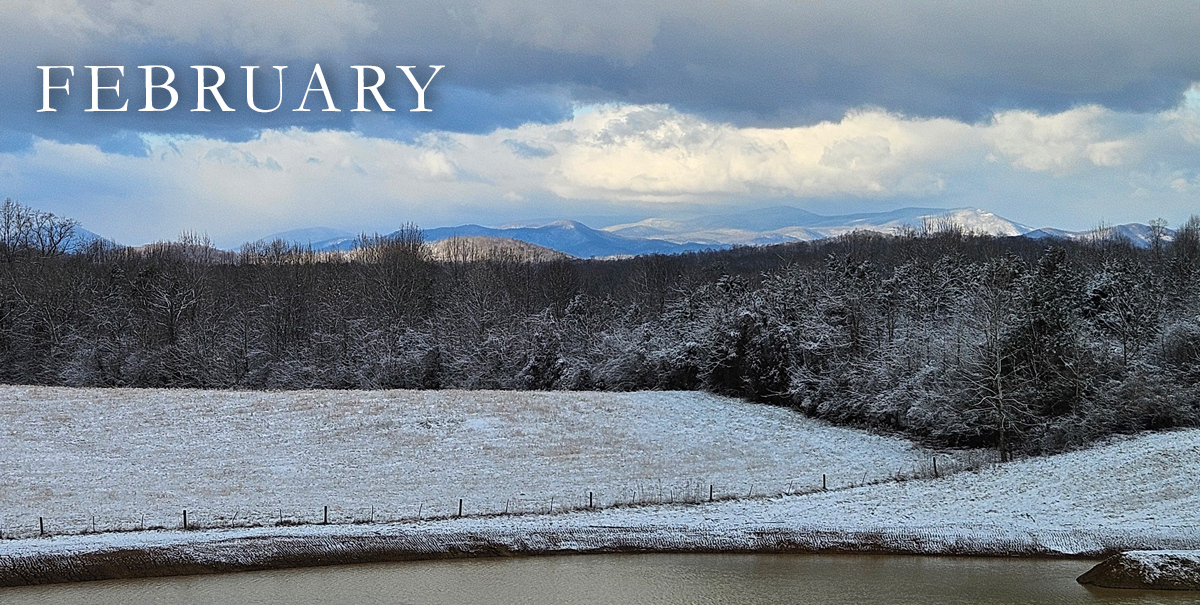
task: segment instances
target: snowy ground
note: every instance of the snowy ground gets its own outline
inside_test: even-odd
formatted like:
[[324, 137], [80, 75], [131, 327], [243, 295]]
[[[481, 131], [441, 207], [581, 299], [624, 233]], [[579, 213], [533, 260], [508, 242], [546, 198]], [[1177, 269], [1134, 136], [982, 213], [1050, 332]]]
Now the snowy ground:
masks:
[[469, 553], [634, 550], [861, 550], [938, 554], [1064, 554], [1094, 556], [1129, 549], [1200, 549], [1200, 430], [1168, 431], [1121, 439], [1091, 449], [922, 479], [890, 481], [897, 471], [924, 465], [930, 455], [898, 440], [823, 425], [778, 409], [692, 393], [588, 394], [562, 393], [223, 393], [172, 391], [97, 391], [7, 388], [0, 402], [10, 419], [0, 460], [4, 473], [0, 502], [9, 525], [37, 531], [11, 522], [53, 509], [66, 518], [96, 498], [128, 516], [154, 506], [170, 517], [181, 501], [217, 500], [220, 506], [252, 509], [286, 501], [317, 509], [324, 498], [395, 500], [408, 507], [450, 499], [437, 514], [455, 513], [458, 492], [474, 490], [497, 507], [516, 494], [550, 493], [565, 498], [593, 489], [605, 504], [663, 482], [665, 493], [712, 481], [732, 495], [756, 483], [755, 492], [801, 491], [829, 473], [831, 491], [697, 503], [658, 504], [532, 514], [413, 520], [399, 522], [360, 524], [228, 528], [218, 520], [202, 531], [156, 531], [90, 534], [0, 541], [0, 575], [38, 572], [51, 579], [83, 579], [121, 567], [108, 559], [141, 552], [147, 566], [199, 562], [208, 569], [238, 570], [285, 558], [324, 564], [395, 552], [426, 556]]
[[[222, 527], [290, 521], [320, 522], [323, 506], [329, 506], [331, 523], [454, 515], [462, 497], [465, 513], [558, 511], [586, 505], [589, 490], [600, 507], [618, 503], [707, 499], [710, 483], [719, 497], [801, 492], [819, 488], [824, 473], [831, 489], [928, 469], [932, 455], [903, 440], [830, 426], [782, 409], [697, 393], [590, 393], [347, 391], [257, 392], [0, 387], [0, 531], [7, 537], [37, 535], [40, 516], [51, 534], [90, 531], [94, 516], [97, 531], [155, 526], [177, 527], [186, 508], [191, 526]], [[822, 511], [828, 506], [855, 508], [849, 491], [785, 505], [756, 500], [730, 508], [680, 509], [678, 518], [662, 511], [664, 521], [692, 523], [695, 515], [754, 515], [765, 520], [797, 510]], [[907, 483], [896, 494], [917, 499], [952, 497], [938, 487], [919, 497]], [[938, 454], [943, 469], [952, 464], [952, 455]], [[854, 514], [870, 516], [870, 507]]]
[[1154, 531], [1178, 527], [1200, 527], [1200, 429], [1145, 434], [1092, 449], [998, 465], [936, 479], [884, 483], [863, 488], [770, 499], [748, 500], [724, 503], [698, 513], [687, 509], [655, 508], [594, 513], [591, 517], [601, 524], [606, 516], [619, 516], [624, 524], [684, 524], [700, 518], [710, 523], [795, 526], [803, 523], [827, 528], [916, 527], [999, 527], [1032, 531], [1084, 528], [1129, 531]]
[[[5, 569], [83, 569], [74, 556], [147, 549], [150, 560], [200, 561], [207, 565], [254, 565], [282, 554], [308, 556], [326, 563], [383, 551], [429, 555], [482, 552], [497, 544], [512, 552], [641, 550], [862, 550], [934, 554], [1062, 554], [1094, 557], [1129, 549], [1200, 549], [1200, 444], [1200, 429], [1141, 435], [1084, 451], [961, 472], [947, 477], [884, 483], [799, 495], [732, 500], [712, 503], [655, 505], [550, 514], [456, 518], [384, 524], [277, 527], [115, 533], [0, 541], [0, 576]], [[95, 568], [111, 569], [103, 560]]]

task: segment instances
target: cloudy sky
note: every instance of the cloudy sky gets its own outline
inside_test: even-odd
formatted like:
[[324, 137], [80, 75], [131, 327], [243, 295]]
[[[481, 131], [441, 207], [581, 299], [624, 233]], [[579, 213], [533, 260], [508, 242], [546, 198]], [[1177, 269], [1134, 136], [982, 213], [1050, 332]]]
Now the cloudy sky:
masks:
[[[538, 0], [453, 0], [435, 3], [356, 1], [1, 0], [0, 10], [0, 196], [76, 218], [91, 230], [129, 244], [176, 237], [183, 230], [206, 232], [224, 246], [287, 229], [315, 226], [386, 232], [409, 220], [426, 227], [575, 217], [596, 225], [655, 216], [670, 217], [785, 204], [827, 214], [905, 207], [980, 207], [1025, 224], [1075, 229], [1161, 217], [1176, 225], [1200, 210], [1200, 13], [1194, 2], [965, 2]], [[169, 112], [146, 112], [141, 65], [170, 65], [180, 102]], [[220, 65], [228, 76], [221, 95], [234, 111], [196, 112], [196, 72], [190, 65]], [[103, 108], [129, 101], [128, 112], [89, 112], [91, 77], [85, 65], [125, 65], [120, 92], [101, 91]], [[357, 76], [351, 65], [377, 65], [386, 71], [380, 93], [395, 112], [381, 112], [368, 93], [367, 112], [355, 112]], [[74, 65], [70, 94], [51, 92], [55, 112], [42, 112], [41, 65]], [[320, 92], [309, 93], [308, 112], [295, 112], [318, 62], [339, 112], [327, 111]], [[441, 65], [425, 96], [429, 112], [413, 112], [417, 94], [397, 65], [413, 65], [420, 82]], [[278, 111], [260, 114], [247, 107], [244, 66], [256, 66], [256, 105]], [[286, 66], [280, 103], [275, 66]], [[118, 74], [106, 71], [100, 84], [111, 85]], [[57, 86], [69, 74], [60, 69], [51, 76]]]

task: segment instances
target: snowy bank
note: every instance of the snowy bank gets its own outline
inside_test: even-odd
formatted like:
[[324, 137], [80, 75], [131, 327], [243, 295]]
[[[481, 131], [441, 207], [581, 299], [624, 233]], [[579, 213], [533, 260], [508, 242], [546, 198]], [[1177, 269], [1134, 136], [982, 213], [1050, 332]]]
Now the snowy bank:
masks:
[[679, 553], [684, 552], [857, 553], [996, 556], [1050, 556], [1097, 557], [1119, 550], [1166, 543], [1200, 548], [1200, 528], [1159, 532], [1124, 532], [1116, 530], [1049, 530], [1036, 533], [997, 527], [877, 528], [764, 527], [670, 526], [612, 527], [578, 524], [577, 520], [555, 520], [543, 518], [516, 523], [501, 519], [478, 519], [421, 524], [292, 527], [186, 532], [141, 532], [14, 541], [0, 548], [0, 586], [230, 572], [312, 566], [448, 558], [586, 553], [647, 552]]
[[1111, 588], [1177, 590], [1200, 590], [1200, 550], [1182, 551], [1134, 551], [1119, 553], [1108, 558], [1078, 578], [1079, 583]]

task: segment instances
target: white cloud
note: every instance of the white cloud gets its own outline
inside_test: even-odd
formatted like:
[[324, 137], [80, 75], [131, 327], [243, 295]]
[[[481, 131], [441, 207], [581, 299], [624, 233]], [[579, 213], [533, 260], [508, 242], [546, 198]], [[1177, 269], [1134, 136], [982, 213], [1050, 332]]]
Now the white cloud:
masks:
[[[851, 112], [839, 120], [786, 128], [748, 128], [710, 121], [659, 104], [581, 107], [572, 118], [556, 124], [528, 124], [485, 134], [431, 133], [408, 143], [341, 131], [268, 130], [249, 142], [233, 143], [199, 137], [147, 136], [152, 153], [143, 158], [109, 155], [92, 147], [39, 140], [31, 154], [0, 154], [0, 174], [12, 175], [10, 187], [49, 199], [50, 210], [76, 216], [96, 230], [133, 242], [172, 236], [184, 228], [206, 231], [221, 241], [293, 227], [323, 225], [357, 229], [412, 220], [432, 225], [472, 218], [473, 209], [486, 208], [492, 215], [533, 211], [540, 200], [575, 200], [577, 204], [660, 205], [712, 203], [749, 201], [857, 198], [889, 207], [905, 204], [980, 206], [1021, 221], [1070, 227], [1061, 217], [1087, 222], [1181, 217], [1197, 206], [1199, 142], [1191, 136], [1197, 119], [1185, 106], [1157, 114], [1129, 114], [1087, 106], [1051, 115], [1011, 110], [978, 125], [949, 119], [917, 119], [875, 109]], [[45, 183], [57, 183], [63, 198], [47, 193]]]
[[[547, 176], [547, 187], [563, 197], [592, 197], [649, 201], [665, 201], [736, 194], [788, 195], [793, 196], [847, 195], [870, 196], [925, 193], [937, 188], [939, 163], [954, 160], [970, 144], [967, 125], [949, 120], [908, 120], [880, 111], [854, 112], [838, 122], [825, 122], [810, 126], [790, 128], [744, 128], [709, 122], [661, 106], [604, 108], [578, 115], [570, 123], [525, 129], [542, 131], [547, 140], [562, 128], [568, 131], [573, 144], [561, 147], [555, 172]], [[536, 140], [529, 132], [524, 138]]]
[[1130, 141], [1109, 138], [1104, 131], [1106, 123], [1113, 117], [1113, 112], [1097, 106], [1087, 106], [1055, 114], [1045, 115], [1023, 110], [1008, 111], [997, 114], [985, 131], [985, 138], [995, 149], [996, 154], [1015, 167], [1038, 172], [1067, 173], [1086, 164], [1107, 167], [1119, 167], [1132, 146]]

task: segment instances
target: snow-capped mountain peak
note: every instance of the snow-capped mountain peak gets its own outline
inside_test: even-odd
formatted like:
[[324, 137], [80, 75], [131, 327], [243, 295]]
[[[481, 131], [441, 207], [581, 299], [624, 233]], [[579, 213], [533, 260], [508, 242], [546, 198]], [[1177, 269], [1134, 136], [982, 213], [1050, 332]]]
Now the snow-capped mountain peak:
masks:
[[953, 227], [967, 232], [1007, 236], [1023, 235], [1033, 229], [978, 208], [941, 209], [929, 208], [905, 208], [894, 211], [833, 216], [823, 216], [792, 207], [780, 206], [723, 215], [708, 216], [685, 220], [655, 218], [604, 228], [609, 232], [630, 237], [653, 237], [676, 242], [684, 241], [717, 244], [764, 244], [822, 239], [860, 230], [874, 231], [892, 234], [910, 230], [938, 230]]

